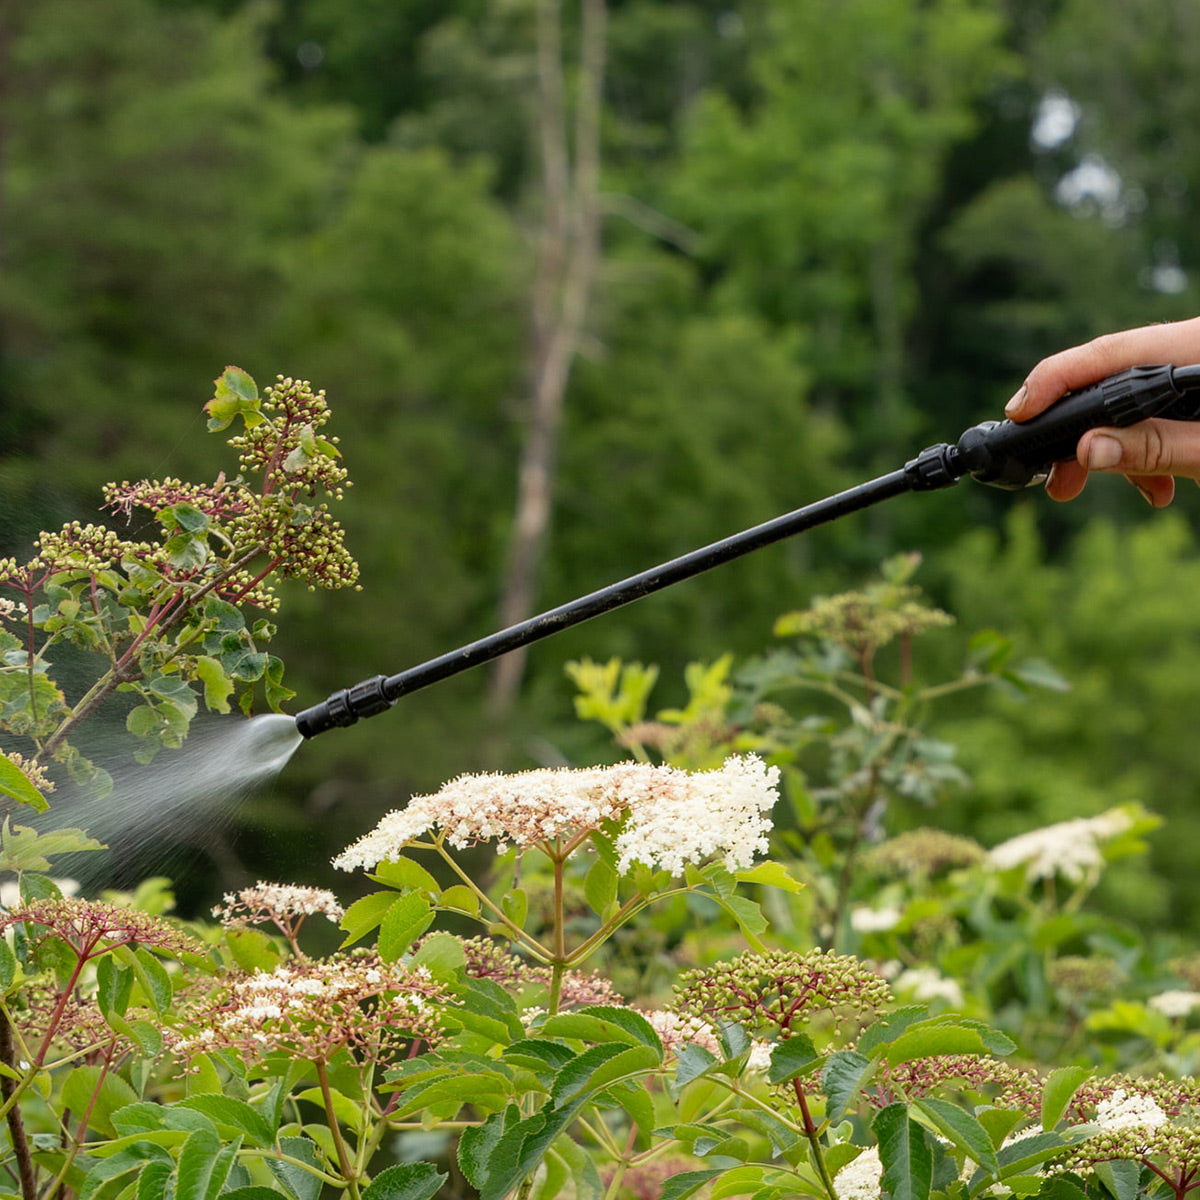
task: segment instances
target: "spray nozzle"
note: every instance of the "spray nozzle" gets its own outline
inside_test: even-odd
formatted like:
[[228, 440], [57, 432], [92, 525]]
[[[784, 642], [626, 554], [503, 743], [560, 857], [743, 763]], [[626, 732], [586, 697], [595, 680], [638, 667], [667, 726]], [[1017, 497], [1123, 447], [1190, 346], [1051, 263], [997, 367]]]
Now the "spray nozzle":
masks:
[[966, 474], [981, 482], [1007, 489], [1021, 489], [1045, 475], [1054, 462], [1073, 458], [1080, 436], [1098, 426], [1127, 426], [1155, 416], [1188, 421], [1200, 419], [1200, 366], [1136, 366], [1066, 395], [1048, 409], [1027, 422], [987, 421], [965, 431], [956, 443], [930, 446], [900, 469], [704, 547], [551, 610], [391, 677], [379, 675], [332, 694], [323, 702], [300, 713], [295, 724], [305, 739], [389, 709], [401, 696], [775, 542], [905, 492], [935, 490], [951, 486]]

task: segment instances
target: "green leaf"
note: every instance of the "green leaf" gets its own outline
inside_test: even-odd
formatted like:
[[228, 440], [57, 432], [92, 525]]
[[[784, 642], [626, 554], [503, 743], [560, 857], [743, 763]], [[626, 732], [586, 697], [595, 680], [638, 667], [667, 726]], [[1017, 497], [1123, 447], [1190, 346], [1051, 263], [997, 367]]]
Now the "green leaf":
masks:
[[178, 1102], [174, 1107], [183, 1107], [203, 1114], [211, 1119], [215, 1124], [227, 1126], [243, 1134], [251, 1145], [265, 1147], [273, 1143], [273, 1131], [262, 1115], [244, 1101], [222, 1094], [200, 1093]]
[[4, 937], [0, 937], [0, 991], [5, 991], [11, 987], [16, 976], [17, 966], [17, 961], [13, 951]]
[[455, 978], [466, 963], [466, 956], [460, 939], [448, 933], [438, 932], [425, 939], [410, 961], [410, 967], [423, 966], [429, 970], [436, 979], [445, 981]]
[[960, 1150], [964, 1151], [971, 1159], [994, 1175], [999, 1169], [994, 1148], [987, 1132], [974, 1115], [961, 1107], [946, 1101], [932, 1097], [912, 1102], [913, 1114]]
[[394, 963], [429, 926], [434, 918], [434, 912], [429, 903], [418, 893], [410, 892], [394, 899], [381, 923], [378, 941], [379, 953], [385, 962]]
[[174, 1171], [173, 1162], [154, 1161], [145, 1165], [138, 1177], [137, 1190], [135, 1200], [160, 1200], [167, 1195], [167, 1183]]
[[225, 930], [225, 941], [237, 965], [246, 971], [252, 973], [257, 970], [272, 971], [281, 959], [282, 951], [266, 933], [256, 929], [245, 928]]
[[[317, 1175], [291, 1163], [268, 1158], [267, 1163], [272, 1173], [295, 1200], [319, 1200], [323, 1189], [322, 1181]], [[278, 1138], [279, 1149], [288, 1157], [311, 1166], [314, 1170], [319, 1169], [316, 1145], [310, 1138], [293, 1136]]]
[[176, 1179], [175, 1200], [215, 1200], [225, 1183], [241, 1143], [241, 1137], [223, 1147], [216, 1132], [210, 1129], [198, 1129], [189, 1134], [180, 1152]]
[[972, 1022], [955, 1017], [952, 1023], [936, 1020], [911, 1027], [891, 1043], [886, 1054], [887, 1063], [893, 1066], [924, 1057], [961, 1054], [1010, 1054], [1016, 1045], [1006, 1036], [978, 1022]]
[[875, 1062], [856, 1051], [844, 1050], [830, 1055], [822, 1074], [822, 1082], [828, 1098], [828, 1118], [833, 1122], [839, 1121], [847, 1113], [875, 1069]]
[[633, 1010], [612, 1006], [590, 1005], [568, 1013], [561, 1013], [546, 1019], [541, 1028], [541, 1033], [547, 1037], [575, 1038], [598, 1043], [619, 1041], [629, 1045], [640, 1045], [652, 1048], [662, 1061], [662, 1044], [660, 1038], [645, 1017]]
[[906, 1104], [896, 1103], [887, 1106], [877, 1114], [872, 1125], [879, 1145], [880, 1159], [883, 1165], [882, 1188], [894, 1200], [928, 1200], [932, 1183], [932, 1156], [920, 1126], [909, 1118]]
[[414, 860], [402, 855], [395, 862], [385, 861], [378, 864], [370, 874], [372, 879], [389, 887], [403, 891], [417, 890], [424, 891], [435, 897], [440, 894], [440, 889], [434, 877]]
[[724, 1173], [725, 1168], [705, 1169], [678, 1173], [664, 1181], [660, 1195], [660, 1200], [683, 1200], [693, 1195], [708, 1183]]
[[602, 859], [598, 858], [587, 872], [584, 883], [585, 898], [589, 906], [598, 916], [602, 916], [616, 898], [618, 877], [613, 867]]
[[425, 1162], [386, 1167], [362, 1194], [362, 1200], [432, 1200], [448, 1176], [438, 1172], [435, 1165]]
[[758, 903], [746, 897], [735, 895], [726, 897], [714, 894], [715, 901], [732, 916], [746, 940], [754, 951], [762, 952], [765, 948], [758, 935], [764, 933], [768, 927], [768, 923]]
[[584, 1095], [596, 1092], [623, 1076], [653, 1071], [659, 1064], [662, 1056], [647, 1046], [626, 1047], [619, 1044], [610, 1043], [589, 1048], [561, 1069], [551, 1089], [551, 1106], [560, 1108]]
[[480, 911], [480, 901], [478, 896], [469, 886], [459, 884], [451, 886], [442, 892], [439, 899], [439, 907], [477, 917]]
[[706, 1049], [693, 1043], [686, 1042], [678, 1046], [676, 1054], [676, 1073], [673, 1086], [677, 1089], [710, 1072], [714, 1068], [722, 1065], [721, 1060]]
[[195, 670], [197, 677], [204, 687], [204, 701], [209, 710], [223, 714], [230, 712], [229, 697], [234, 689], [234, 684], [219, 660], [208, 655], [198, 657], [195, 661]]
[[1134, 1161], [1120, 1161], [1096, 1163], [1094, 1173], [1115, 1200], [1137, 1200], [1140, 1193], [1140, 1164]]
[[396, 898], [391, 891], [382, 891], [369, 894], [352, 903], [342, 916], [339, 927], [348, 933], [340, 948], [343, 949], [359, 941], [379, 926]]
[[49, 870], [51, 865], [49, 859], [52, 855], [105, 849], [103, 844], [89, 837], [83, 830], [76, 828], [59, 829], [40, 833], [30, 827], [21, 825], [11, 826], [7, 815], [0, 827], [0, 869], [22, 874], [22, 894], [24, 899], [24, 883], [29, 873]]
[[814, 1063], [820, 1061], [820, 1056], [810, 1039], [806, 1035], [793, 1033], [791, 1037], [777, 1043], [772, 1050], [768, 1078], [771, 1084], [781, 1083], [792, 1078], [808, 1068]]
[[73, 1069], [64, 1082], [61, 1095], [63, 1107], [77, 1113], [89, 1112], [88, 1127], [106, 1136], [114, 1136], [116, 1132], [112, 1119], [113, 1114], [138, 1100], [137, 1094], [123, 1078], [111, 1072], [104, 1072], [100, 1066], [83, 1066]]
[[747, 883], [773, 887], [795, 894], [803, 890], [806, 885], [802, 882], [795, 879], [784, 864], [773, 860], [767, 860], [746, 871], [737, 872], [735, 878], [740, 883]]
[[514, 888], [504, 894], [501, 898], [501, 907], [506, 917], [518, 928], [523, 928], [528, 912], [528, 897], [524, 889]]
[[1043, 1085], [1041, 1119], [1043, 1130], [1051, 1130], [1058, 1124], [1078, 1088], [1091, 1074], [1090, 1069], [1077, 1065], [1072, 1065], [1053, 1070]]
[[96, 1003], [106, 1018], [111, 1014], [123, 1016], [128, 1006], [134, 978], [132, 969], [120, 967], [112, 955], [104, 955], [96, 963], [97, 984]]
[[[273, 1189], [259, 1185], [252, 1185], [237, 1188], [221, 1193], [221, 1200], [278, 1200], [282, 1193]], [[165, 1192], [155, 1193], [154, 1200], [158, 1200]]]
[[222, 374], [216, 379], [214, 396], [205, 406], [205, 411], [209, 414], [208, 429], [214, 432], [227, 428], [237, 416], [241, 416], [247, 429], [251, 429], [263, 422], [257, 386], [251, 376], [242, 369], [235, 366], [227, 366]]
[[866, 1029], [857, 1041], [856, 1048], [863, 1054], [869, 1054], [878, 1047], [892, 1042], [912, 1025], [928, 1018], [928, 1005], [914, 1005], [900, 1008], [878, 1020]]
[[0, 794], [12, 800], [28, 805], [37, 812], [44, 812], [48, 810], [49, 804], [27, 774], [5, 755], [0, 752]]

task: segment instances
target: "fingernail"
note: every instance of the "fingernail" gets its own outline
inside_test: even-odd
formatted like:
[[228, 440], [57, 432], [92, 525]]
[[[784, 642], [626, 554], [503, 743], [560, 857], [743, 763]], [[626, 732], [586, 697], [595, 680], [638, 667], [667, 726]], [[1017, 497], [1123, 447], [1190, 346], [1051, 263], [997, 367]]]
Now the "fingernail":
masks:
[[1027, 388], [1023, 385], [1007, 403], [1004, 409], [1006, 416], [1012, 417], [1016, 415], [1024, 405], [1027, 393]]
[[1117, 465], [1121, 461], [1122, 449], [1121, 444], [1113, 438], [1106, 436], [1100, 435], [1093, 438], [1088, 451], [1087, 468], [1097, 470], [1110, 468]]
[[1153, 495], [1149, 489], [1139, 484], [1135, 483], [1135, 486], [1144, 499], [1153, 507], [1156, 507]]

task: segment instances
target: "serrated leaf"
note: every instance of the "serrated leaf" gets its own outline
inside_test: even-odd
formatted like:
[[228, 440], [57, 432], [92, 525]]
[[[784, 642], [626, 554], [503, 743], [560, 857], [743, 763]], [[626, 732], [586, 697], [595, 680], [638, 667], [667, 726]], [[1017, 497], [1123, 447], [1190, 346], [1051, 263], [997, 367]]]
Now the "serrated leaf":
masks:
[[[317, 1175], [289, 1162], [268, 1158], [267, 1163], [272, 1173], [295, 1200], [319, 1200], [323, 1189], [322, 1181]], [[291, 1136], [279, 1138], [278, 1143], [281, 1151], [289, 1157], [319, 1170], [316, 1145], [310, 1138]]]
[[839, 1121], [846, 1114], [873, 1073], [876, 1063], [856, 1051], [844, 1050], [830, 1056], [822, 1073], [822, 1083], [828, 1098], [828, 1118], [833, 1122]]
[[549, 1037], [577, 1038], [598, 1043], [619, 1041], [629, 1045], [641, 1045], [652, 1048], [661, 1060], [662, 1050], [661, 1039], [645, 1017], [633, 1010], [612, 1006], [590, 1005], [568, 1013], [561, 1013], [546, 1019], [541, 1028], [542, 1035]]
[[878, 1047], [892, 1042], [913, 1024], [921, 1022], [928, 1018], [929, 1012], [927, 1005], [916, 1005], [899, 1008], [876, 1021], [865, 1030], [856, 1043], [856, 1048], [862, 1053], [868, 1055]]
[[178, 1102], [174, 1107], [180, 1107], [199, 1112], [211, 1119], [215, 1124], [228, 1126], [244, 1134], [251, 1145], [262, 1147], [270, 1145], [273, 1140], [273, 1131], [262, 1115], [244, 1101], [222, 1094], [200, 1093]]
[[1066, 1110], [1079, 1086], [1090, 1076], [1091, 1071], [1083, 1066], [1072, 1065], [1053, 1070], [1043, 1084], [1041, 1118], [1043, 1130], [1051, 1130], [1056, 1126]]
[[660, 1200], [684, 1200], [693, 1195], [708, 1183], [724, 1173], [725, 1168], [705, 1169], [678, 1173], [664, 1181], [660, 1195]]
[[238, 415], [242, 416], [246, 429], [252, 429], [264, 420], [260, 410], [260, 401], [257, 387], [252, 377], [242, 369], [235, 366], [227, 366], [222, 374], [214, 381], [215, 389], [214, 396], [205, 406], [205, 411], [209, 414], [208, 429], [214, 432], [226, 429]]
[[963, 1108], [932, 1096], [913, 1102], [912, 1107], [914, 1115], [968, 1156], [991, 1174], [995, 1174], [999, 1168], [994, 1148], [987, 1132], [974, 1115]]
[[352, 903], [340, 920], [340, 927], [348, 934], [339, 948], [344, 949], [358, 941], [377, 928], [397, 897], [391, 892], [384, 891], [369, 894]]
[[810, 1039], [806, 1035], [793, 1033], [791, 1037], [777, 1043], [772, 1050], [768, 1077], [769, 1083], [776, 1084], [791, 1079], [820, 1060], [820, 1056]]
[[928, 1200], [932, 1183], [932, 1156], [920, 1126], [909, 1118], [907, 1107], [900, 1102], [886, 1106], [876, 1115], [872, 1127], [879, 1145], [880, 1160], [883, 1166], [882, 1188], [894, 1200]]
[[448, 1176], [438, 1172], [434, 1165], [426, 1162], [419, 1162], [388, 1167], [384, 1169], [362, 1193], [362, 1200], [432, 1200]]
[[252, 973], [257, 970], [269, 972], [273, 970], [280, 960], [282, 952], [272, 939], [262, 931], [248, 928], [240, 929], [231, 928], [225, 931], [225, 941], [237, 965], [246, 971]]
[[215, 1131], [208, 1129], [198, 1129], [189, 1134], [181, 1149], [176, 1176], [175, 1200], [215, 1200], [224, 1184], [241, 1143], [241, 1137], [223, 1147]]
[[1006, 1036], [981, 1024], [955, 1018], [953, 1023], [934, 1022], [913, 1026], [890, 1044], [885, 1056], [889, 1065], [894, 1066], [920, 1058], [935, 1056], [965, 1054], [1007, 1054], [1015, 1050], [1015, 1044]]
[[418, 893], [412, 892], [397, 897], [389, 908], [380, 925], [378, 944], [379, 953], [385, 962], [394, 963], [405, 953], [416, 939], [421, 936], [433, 921], [434, 913], [429, 903]]
[[429, 872], [413, 859], [402, 855], [395, 861], [382, 861], [370, 873], [371, 878], [387, 886], [401, 891], [418, 890], [427, 892], [436, 897], [441, 891], [435, 879]]

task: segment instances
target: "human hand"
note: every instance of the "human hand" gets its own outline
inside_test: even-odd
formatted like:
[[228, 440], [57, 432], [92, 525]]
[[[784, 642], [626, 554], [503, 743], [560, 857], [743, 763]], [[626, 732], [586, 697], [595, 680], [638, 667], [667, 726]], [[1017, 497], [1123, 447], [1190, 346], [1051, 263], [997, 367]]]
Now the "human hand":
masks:
[[[1083, 490], [1089, 471], [1124, 474], [1154, 508], [1170, 504], [1174, 494], [1174, 476], [1200, 480], [1200, 423], [1151, 419], [1123, 428], [1098, 428], [1085, 433], [1078, 444], [1076, 461], [1056, 463], [1045, 486], [1055, 500], [1071, 500]], [[1047, 357], [1036, 365], [1004, 411], [1013, 421], [1025, 421], [1049, 407], [1065, 393], [1095, 382], [1130, 366], [1165, 363], [1177, 365], [1200, 363], [1200, 317], [1179, 322], [1149, 326], [1104, 335], [1090, 342]]]

